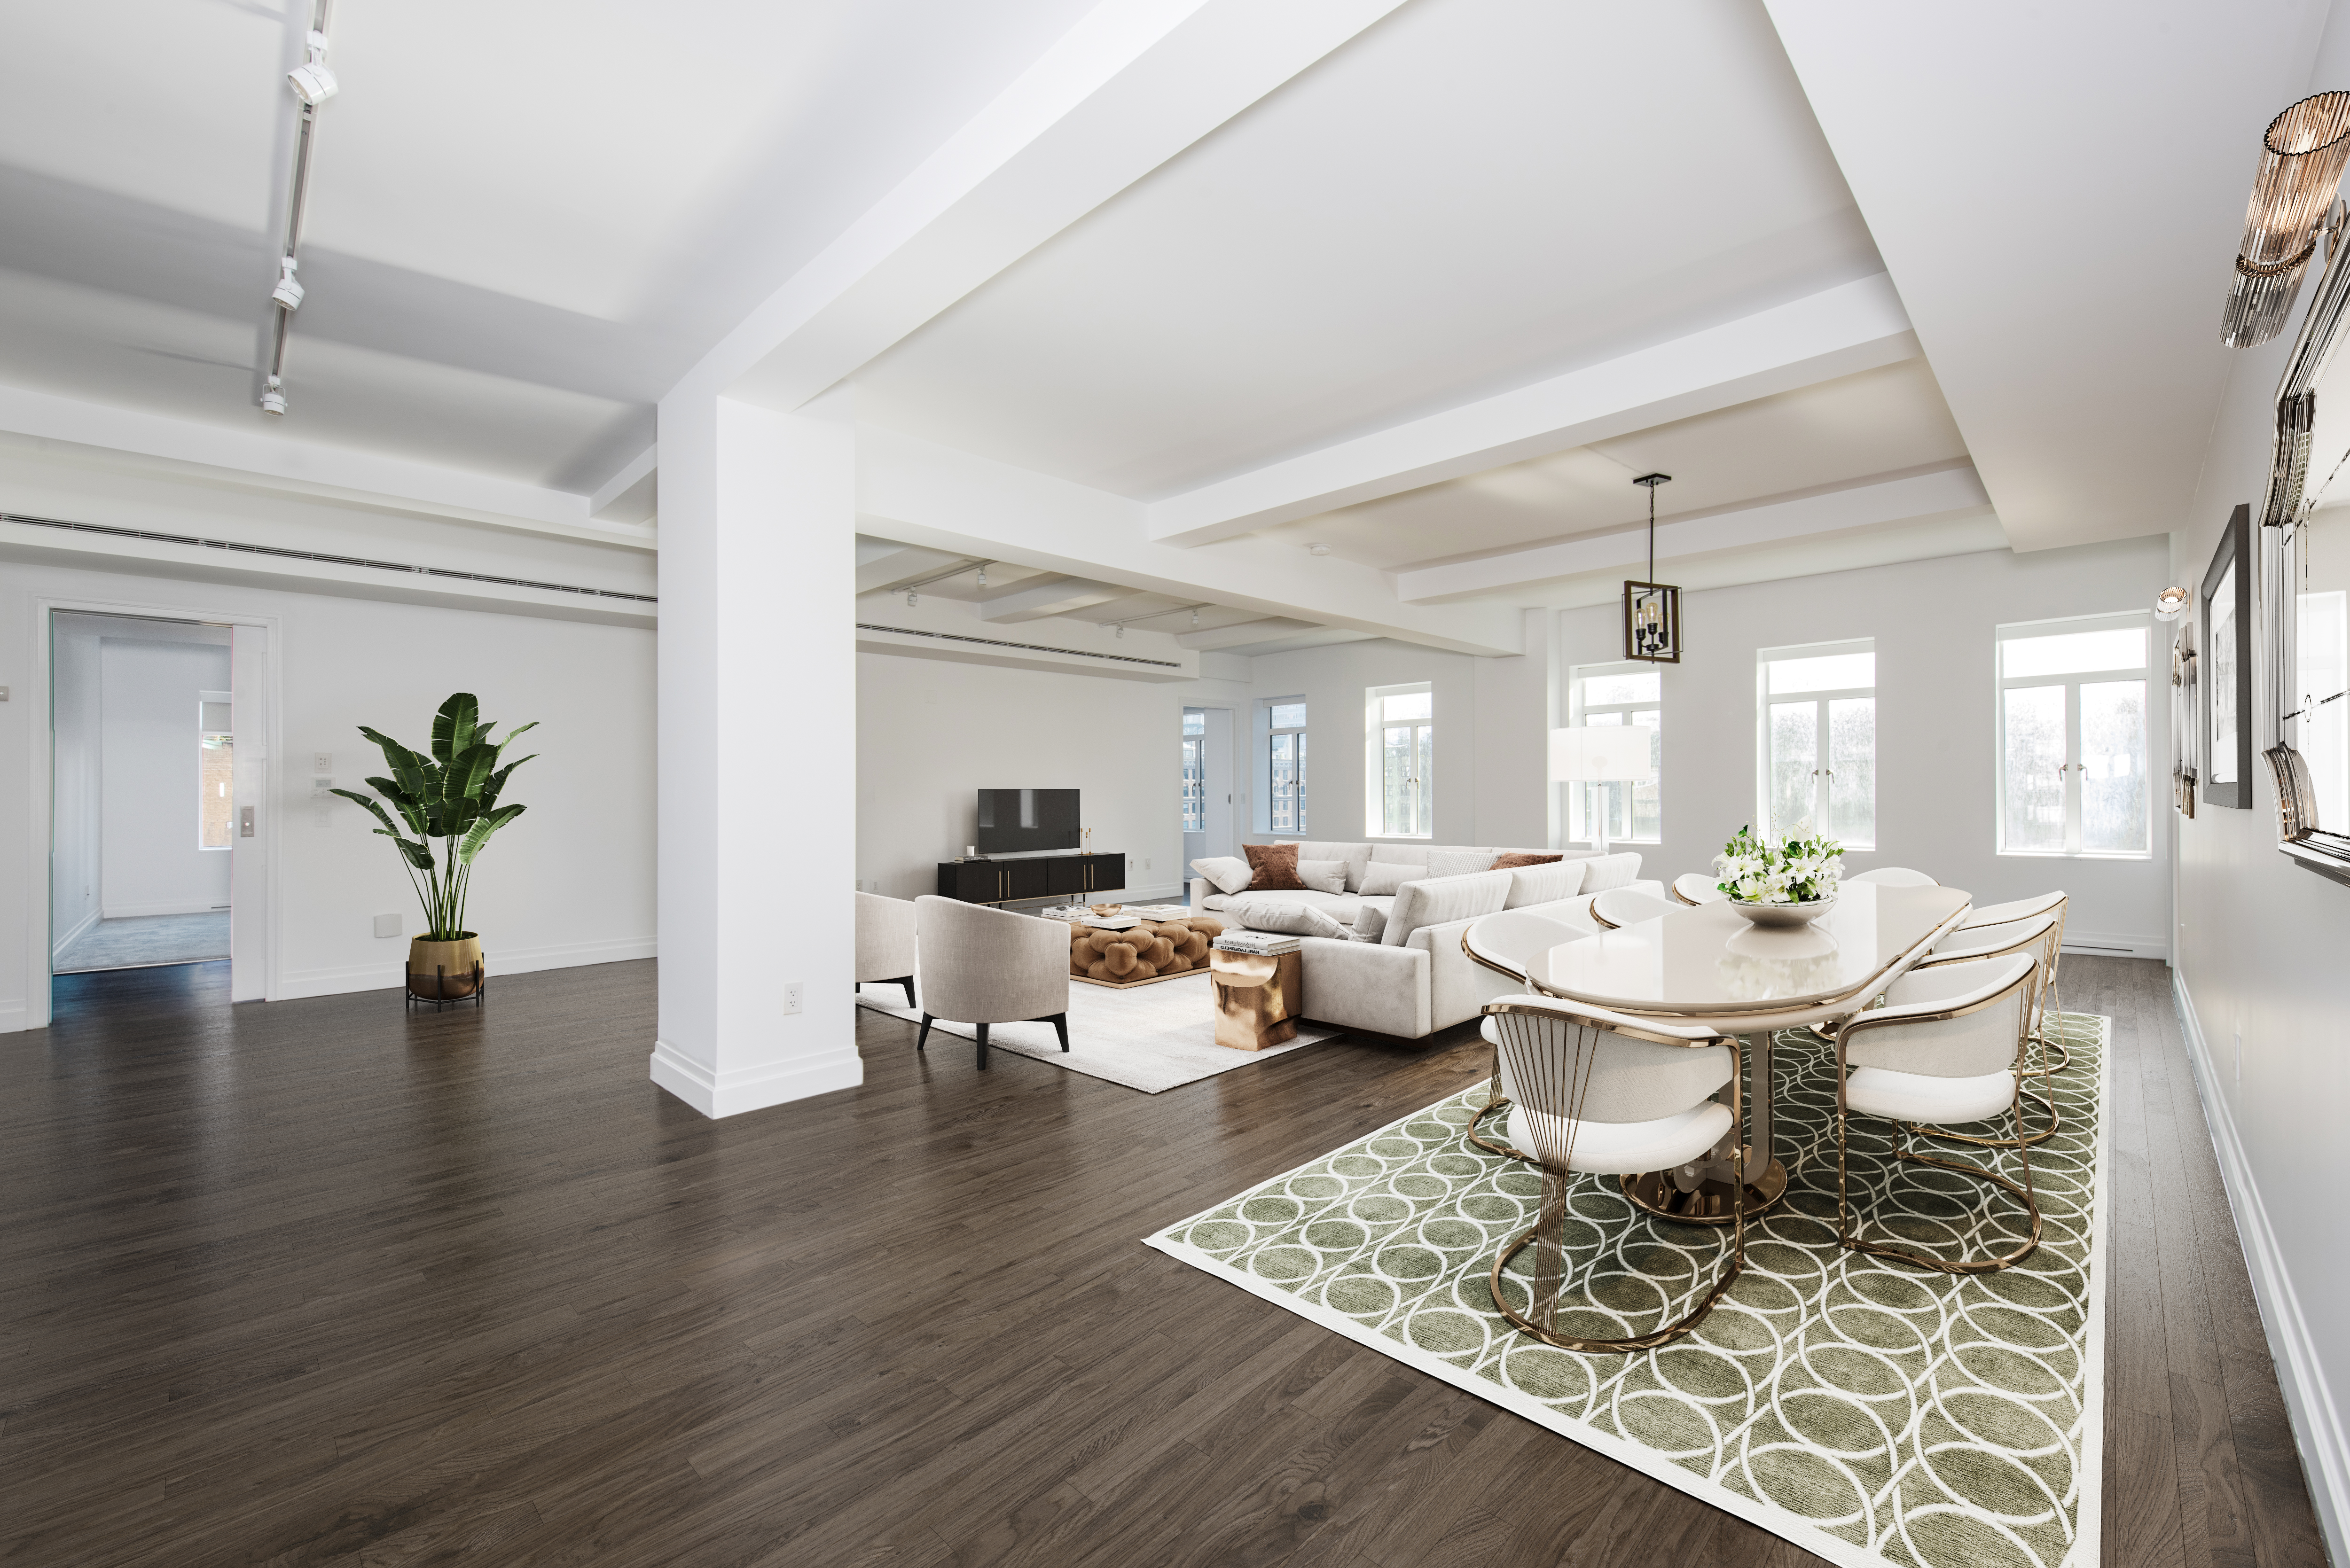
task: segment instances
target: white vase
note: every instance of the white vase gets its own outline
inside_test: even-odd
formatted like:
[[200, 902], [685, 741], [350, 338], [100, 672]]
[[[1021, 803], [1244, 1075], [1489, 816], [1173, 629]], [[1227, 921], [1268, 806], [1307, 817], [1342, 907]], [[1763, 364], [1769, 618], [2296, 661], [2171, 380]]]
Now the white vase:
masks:
[[1826, 898], [1790, 903], [1750, 903], [1732, 898], [1726, 901], [1732, 909], [1756, 926], [1766, 928], [1792, 928], [1804, 926], [1834, 908], [1837, 898], [1832, 894]]

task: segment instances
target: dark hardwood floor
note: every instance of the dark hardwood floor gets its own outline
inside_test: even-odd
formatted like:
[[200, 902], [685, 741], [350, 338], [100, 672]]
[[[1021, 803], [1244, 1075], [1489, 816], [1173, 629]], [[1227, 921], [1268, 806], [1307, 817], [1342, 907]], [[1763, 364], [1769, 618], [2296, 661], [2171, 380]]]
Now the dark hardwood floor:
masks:
[[[1137, 1238], [1475, 1079], [1487, 1059], [1465, 1030], [1422, 1048], [1339, 1043], [1151, 1097], [1002, 1053], [981, 1076], [967, 1048], [913, 1053], [910, 1027], [866, 1014], [864, 1088], [712, 1124], [650, 1085], [654, 966], [642, 962], [501, 979], [489, 1009], [405, 1016], [390, 992], [230, 1008], [224, 965], [77, 977], [60, 984], [54, 1028], [0, 1039], [0, 1544], [6, 1563], [64, 1564], [843, 1564], [1790, 1565], [1817, 1561], [1761, 1531], [1141, 1246]], [[2116, 1018], [2105, 1562], [2134, 1567], [2322, 1563], [2324, 1559], [2159, 964], [2068, 959], [2066, 1002]]]

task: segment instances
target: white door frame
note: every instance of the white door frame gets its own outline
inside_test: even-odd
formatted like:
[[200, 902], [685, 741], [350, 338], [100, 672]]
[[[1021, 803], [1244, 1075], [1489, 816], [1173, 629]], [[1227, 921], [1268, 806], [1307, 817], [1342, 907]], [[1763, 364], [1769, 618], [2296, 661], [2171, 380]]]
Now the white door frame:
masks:
[[54, 774], [52, 695], [53, 621], [57, 611], [124, 616], [222, 626], [261, 628], [268, 634], [263, 683], [265, 698], [257, 837], [265, 860], [261, 997], [274, 1001], [279, 998], [280, 840], [277, 763], [282, 749], [282, 635], [279, 617], [129, 599], [95, 599], [36, 595], [32, 601], [32, 667], [28, 793], [30, 863], [39, 870], [26, 881], [26, 971], [25, 1029], [47, 1028], [52, 1018]]

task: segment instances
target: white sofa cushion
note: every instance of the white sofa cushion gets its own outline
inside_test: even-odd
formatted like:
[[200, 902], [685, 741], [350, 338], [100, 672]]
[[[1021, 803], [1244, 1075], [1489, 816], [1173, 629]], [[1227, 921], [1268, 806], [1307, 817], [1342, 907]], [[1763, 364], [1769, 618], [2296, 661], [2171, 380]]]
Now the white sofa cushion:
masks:
[[1641, 861], [1641, 856], [1635, 851], [1587, 858], [1582, 862], [1585, 868], [1580, 892], [1593, 894], [1629, 885], [1638, 878]]
[[1425, 878], [1428, 875], [1425, 866], [1376, 861], [1368, 863], [1358, 891], [1365, 897], [1394, 897], [1405, 882]]
[[1246, 924], [1238, 919], [1237, 910], [1244, 906], [1315, 908], [1327, 914], [1343, 925], [1353, 923], [1359, 901], [1355, 895], [1328, 893], [1314, 889], [1255, 889], [1232, 895], [1211, 893], [1201, 901], [1202, 907], [1222, 915], [1233, 923]]
[[1197, 858], [1191, 863], [1191, 868], [1216, 887], [1220, 892], [1229, 895], [1247, 888], [1253, 878], [1253, 869], [1246, 859], [1235, 857]]
[[1350, 938], [1350, 929], [1323, 909], [1308, 904], [1288, 901], [1276, 902], [1261, 893], [1234, 897], [1224, 910], [1239, 925], [1253, 930], [1342, 940]]
[[1380, 941], [1388, 946], [1401, 946], [1419, 929], [1497, 912], [1503, 908], [1512, 884], [1509, 871], [1488, 871], [1441, 878], [1426, 878], [1403, 884], [1388, 913]]
[[1492, 868], [1493, 860], [1498, 857], [1495, 852], [1483, 849], [1445, 849], [1430, 848], [1428, 857], [1427, 875], [1431, 877], [1444, 877], [1484, 871]]
[[1315, 860], [1301, 857], [1297, 864], [1298, 877], [1307, 888], [1333, 893], [1347, 892], [1347, 863], [1343, 860]]
[[1351, 929], [1358, 938], [1377, 941], [1382, 935], [1392, 898], [1365, 898], [1360, 902]]
[[1359, 892], [1363, 873], [1372, 857], [1372, 847], [1368, 843], [1351, 844], [1330, 842], [1302, 841], [1298, 848], [1301, 864], [1307, 860], [1343, 862], [1347, 867], [1345, 891]]
[[1586, 860], [1562, 860], [1555, 863], [1507, 868], [1512, 879], [1512, 888], [1504, 908], [1513, 909], [1571, 898], [1581, 892]]

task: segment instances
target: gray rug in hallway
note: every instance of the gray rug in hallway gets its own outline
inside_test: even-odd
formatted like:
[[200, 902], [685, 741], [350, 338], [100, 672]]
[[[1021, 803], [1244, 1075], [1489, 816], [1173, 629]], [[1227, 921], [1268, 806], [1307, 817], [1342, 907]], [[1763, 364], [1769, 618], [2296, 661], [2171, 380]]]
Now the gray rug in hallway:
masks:
[[230, 956], [230, 914], [224, 910], [214, 912], [103, 919], [82, 934], [57, 955], [52, 969], [58, 973], [224, 960]]

